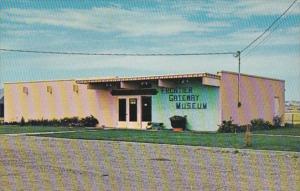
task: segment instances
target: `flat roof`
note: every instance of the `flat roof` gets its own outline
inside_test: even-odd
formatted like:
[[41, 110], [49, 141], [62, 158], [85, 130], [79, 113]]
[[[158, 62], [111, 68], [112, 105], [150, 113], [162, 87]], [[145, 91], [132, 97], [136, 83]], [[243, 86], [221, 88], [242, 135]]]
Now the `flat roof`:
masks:
[[57, 80], [44, 80], [30, 81], [24, 81], [10, 82], [4, 82], [4, 84], [15, 84], [30, 83], [36, 83], [47, 82], [51, 82], [66, 81], [75, 81], [75, 79], [59, 79]]
[[[227, 73], [235, 75], [239, 75], [238, 74], [237, 72], [225, 71], [221, 71], [216, 74], [204, 73], [199, 73], [179, 74], [158, 75], [149, 76], [145, 76], [127, 77], [117, 77], [119, 76], [113, 77], [95, 77], [91, 78], [75, 79], [68, 79], [48, 80], [27, 81], [10, 82], [6, 82], [3, 84], [11, 84], [30, 83], [53, 82], [64, 81], [74, 81], [79, 84], [98, 83], [112, 82], [131, 81], [155, 80], [164, 79], [171, 79], [192, 78], [198, 78], [207, 77], [217, 79], [221, 79], [221, 73]], [[246, 76], [251, 77], [278, 81], [285, 82], [285, 80], [278, 79], [261, 76], [247, 74], [241, 73], [242, 76]]]
[[[248, 74], [240, 73], [241, 76], [245, 76], [249, 77], [258, 78], [270, 80], [285, 82], [285, 80], [273, 78], [261, 76], [254, 75]], [[238, 75], [238, 74], [237, 72], [227, 71], [220, 71], [222, 72], [218, 72], [218, 74], [225, 73], [233, 74], [234, 75]]]
[[168, 79], [172, 79], [191, 78], [196, 78], [207, 77], [216, 79], [220, 79], [220, 76], [218, 75], [206, 73], [195, 73], [193, 74], [178, 74], [164, 75], [146, 76], [128, 77], [116, 77], [102, 78], [88, 79], [76, 80], [76, 83], [82, 84], [95, 83], [115, 82], [134, 81], [153, 80]]

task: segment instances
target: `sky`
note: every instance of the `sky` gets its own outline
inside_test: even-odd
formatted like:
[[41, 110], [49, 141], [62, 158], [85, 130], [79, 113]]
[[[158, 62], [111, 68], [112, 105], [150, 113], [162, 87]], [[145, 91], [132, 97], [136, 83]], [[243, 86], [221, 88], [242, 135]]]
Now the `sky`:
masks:
[[[206, 52], [235, 52], [242, 49], [258, 36], [291, 4], [294, 0], [249, 0], [245, 1], [229, 0], [225, 1], [175, 0], [150, 0], [112, 1], [69, 0], [65, 1], [57, 0], [45, 1], [13, 0], [0, 0], [0, 48], [51, 51], [83, 52], [90, 53], [183, 53]], [[215, 73], [222, 70], [238, 72], [238, 59], [231, 55], [195, 56], [161, 57], [98, 56], [58, 55], [9, 52], [0, 51], [0, 89], [7, 82], [60, 79], [72, 79], [111, 76], [133, 76], [167, 74], [198, 73], [204, 72]], [[300, 1], [298, 1], [284, 17], [267, 34], [242, 54], [241, 59], [241, 73], [260, 75], [285, 80], [286, 90], [286, 100], [300, 100]]]

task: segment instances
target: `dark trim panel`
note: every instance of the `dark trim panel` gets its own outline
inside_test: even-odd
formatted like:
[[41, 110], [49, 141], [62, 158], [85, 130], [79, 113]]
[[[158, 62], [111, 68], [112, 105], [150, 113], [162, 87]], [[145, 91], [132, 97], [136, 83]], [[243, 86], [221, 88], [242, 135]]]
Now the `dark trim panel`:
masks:
[[111, 95], [115, 96], [119, 96], [124, 95], [124, 96], [129, 95], [155, 95], [159, 92], [155, 89], [138, 89], [134, 90], [124, 89], [116, 89], [111, 91]]

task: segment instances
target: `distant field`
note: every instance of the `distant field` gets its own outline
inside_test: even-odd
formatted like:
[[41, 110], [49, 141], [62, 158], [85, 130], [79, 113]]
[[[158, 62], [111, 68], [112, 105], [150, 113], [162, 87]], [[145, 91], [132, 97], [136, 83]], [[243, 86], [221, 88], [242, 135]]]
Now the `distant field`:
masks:
[[26, 133], [44, 132], [51, 132], [68, 131], [79, 130], [83, 130], [83, 128], [76, 128], [62, 127], [58, 127], [40, 126], [6, 126], [0, 125], [0, 134], [9, 134]]
[[300, 112], [293, 112], [289, 113], [285, 113], [285, 123], [296, 124], [300, 124]]

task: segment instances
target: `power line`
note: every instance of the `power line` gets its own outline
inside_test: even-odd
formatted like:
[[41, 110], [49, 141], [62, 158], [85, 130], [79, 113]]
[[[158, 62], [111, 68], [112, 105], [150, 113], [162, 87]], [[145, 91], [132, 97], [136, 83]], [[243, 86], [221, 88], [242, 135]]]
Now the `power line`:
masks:
[[212, 52], [192, 53], [95, 53], [75, 52], [70, 52], [50, 51], [30, 50], [16, 49], [12, 49], [0, 48], [0, 51], [17, 52], [28, 53], [47, 54], [66, 55], [74, 55], [93, 56], [196, 56], [215, 55], [221, 55], [236, 54], [236, 52]]
[[[263, 44], [270, 39], [271, 34], [279, 28], [282, 23], [286, 20], [287, 20], [288, 16], [288, 13], [281, 19], [282, 20], [278, 22], [276, 26], [272, 28], [268, 34], [257, 44], [251, 49], [247, 51], [247, 52], [244, 56], [244, 58], [249, 57], [247, 56], [251, 55], [251, 52], [252, 54], [254, 50], [255, 51], [257, 47]], [[289, 11], [291, 12], [294, 8], [294, 7]]]
[[246, 52], [246, 55], [245, 53], [244, 58], [248, 57], [252, 52], [253, 51], [255, 51], [257, 47], [263, 44], [268, 40], [269, 40], [272, 33], [277, 30], [284, 21], [285, 19], [286, 21], [287, 17], [286, 15], [281, 21], [281, 22], [278, 23], [265, 37], [258, 43], [252, 48]]
[[[221, 55], [227, 55], [231, 54], [236, 55], [236, 52], [215, 52], [185, 53], [95, 53], [75, 52], [71, 52], [51, 51], [31, 50], [19, 49], [14, 49], [0, 48], [0, 51], [15, 52], [27, 53], [46, 54], [67, 55], [72, 55], [93, 56], [137, 56], [135, 57], [142, 56], [190, 56]], [[297, 1], [298, 0], [294, 0], [292, 4], [277, 18], [271, 23], [271, 24], [265, 31], [252, 41], [245, 47], [241, 50], [239, 54], [243, 53], [246, 50], [251, 46], [258, 40], [273, 27], [273, 25], [279, 21], [291, 8]], [[254, 47], [255, 48], [260, 44], [263, 42], [260, 42], [259, 44]], [[270, 35], [273, 31], [268, 34]], [[266, 38], [262, 40], [265, 41]], [[252, 48], [250, 51], [253, 50]]]
[[241, 50], [241, 54], [243, 52], [251, 46], [258, 40], [267, 32], [271, 29], [273, 25], [281, 19], [290, 9], [297, 1], [298, 0], [294, 0], [292, 4], [278, 17], [275, 19], [267, 29], [265, 29], [265, 31], [252, 41], [244, 48]]

